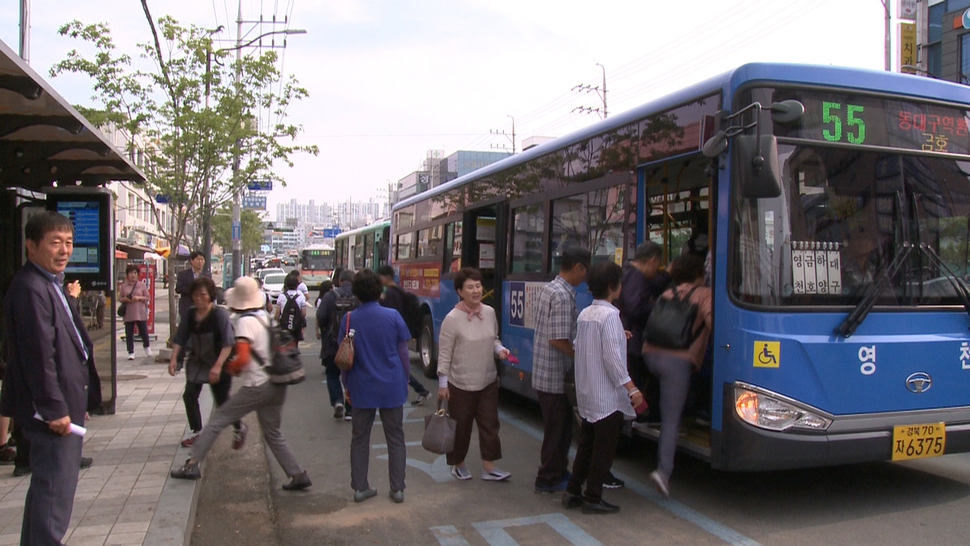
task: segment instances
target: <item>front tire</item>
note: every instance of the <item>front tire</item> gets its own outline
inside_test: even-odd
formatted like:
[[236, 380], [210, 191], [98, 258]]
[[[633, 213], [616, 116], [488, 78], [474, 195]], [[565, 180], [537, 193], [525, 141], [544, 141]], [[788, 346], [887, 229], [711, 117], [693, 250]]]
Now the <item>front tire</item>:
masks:
[[432, 318], [429, 314], [423, 315], [421, 332], [418, 339], [417, 348], [420, 357], [422, 369], [425, 376], [434, 379], [437, 375], [437, 348], [434, 341], [434, 331]]

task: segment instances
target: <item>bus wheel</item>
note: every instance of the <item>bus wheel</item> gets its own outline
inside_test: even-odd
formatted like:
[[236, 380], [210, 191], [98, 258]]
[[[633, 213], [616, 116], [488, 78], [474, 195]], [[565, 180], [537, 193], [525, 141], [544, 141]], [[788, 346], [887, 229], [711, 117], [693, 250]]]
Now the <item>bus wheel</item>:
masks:
[[427, 378], [435, 378], [437, 370], [437, 357], [436, 348], [434, 345], [434, 332], [432, 319], [430, 315], [424, 315], [422, 322], [422, 327], [418, 342], [418, 349], [424, 374]]

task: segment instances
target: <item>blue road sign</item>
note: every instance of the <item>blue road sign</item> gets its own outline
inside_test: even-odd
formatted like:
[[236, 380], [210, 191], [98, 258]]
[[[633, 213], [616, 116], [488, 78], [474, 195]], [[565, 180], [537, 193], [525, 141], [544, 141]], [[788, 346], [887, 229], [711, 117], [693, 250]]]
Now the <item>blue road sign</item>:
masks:
[[248, 189], [252, 191], [272, 191], [273, 187], [273, 180], [263, 180], [261, 181], [257, 180], [255, 181], [250, 181], [247, 185]]
[[267, 204], [267, 197], [263, 196], [247, 195], [242, 196], [242, 205], [244, 209], [251, 210], [266, 210]]

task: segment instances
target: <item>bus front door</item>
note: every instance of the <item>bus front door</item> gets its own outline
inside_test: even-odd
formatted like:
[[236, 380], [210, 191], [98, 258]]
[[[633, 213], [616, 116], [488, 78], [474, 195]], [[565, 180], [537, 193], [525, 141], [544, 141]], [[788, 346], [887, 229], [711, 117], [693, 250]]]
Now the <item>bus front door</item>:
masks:
[[496, 204], [468, 210], [464, 213], [462, 239], [462, 266], [478, 268], [482, 272], [484, 293], [483, 302], [495, 309], [497, 317], [501, 317], [502, 287], [501, 278], [505, 270], [506, 238], [507, 205], [503, 204]]

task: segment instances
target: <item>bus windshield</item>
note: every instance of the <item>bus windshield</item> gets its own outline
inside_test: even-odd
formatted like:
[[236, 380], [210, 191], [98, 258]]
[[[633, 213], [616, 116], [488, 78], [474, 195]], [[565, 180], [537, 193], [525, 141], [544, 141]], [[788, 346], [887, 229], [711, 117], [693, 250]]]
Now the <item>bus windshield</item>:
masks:
[[[780, 145], [779, 161], [782, 171], [781, 196], [767, 199], [745, 199], [738, 194], [736, 225], [739, 232], [736, 241], [732, 288], [739, 301], [765, 305], [856, 305], [907, 243], [925, 248], [909, 253], [876, 302], [881, 305], [960, 304], [952, 275], [966, 282], [970, 268], [970, 161], [830, 147]], [[938, 255], [941, 261], [934, 260], [930, 253]]]
[[333, 250], [303, 250], [301, 258], [301, 269], [307, 271], [333, 270], [335, 259]]

